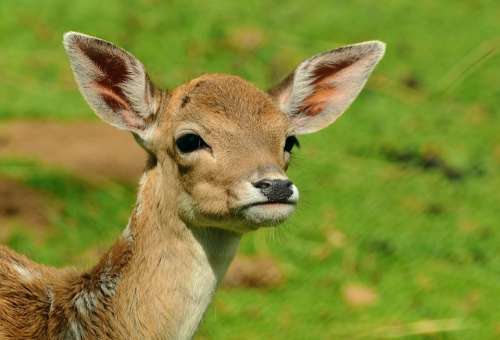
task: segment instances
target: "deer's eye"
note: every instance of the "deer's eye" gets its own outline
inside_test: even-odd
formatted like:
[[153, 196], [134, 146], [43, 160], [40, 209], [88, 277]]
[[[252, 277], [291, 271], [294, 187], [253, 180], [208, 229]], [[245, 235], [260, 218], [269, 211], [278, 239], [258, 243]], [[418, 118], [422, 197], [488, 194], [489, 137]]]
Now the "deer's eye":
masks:
[[300, 145], [298, 139], [294, 136], [290, 136], [286, 138], [284, 150], [290, 153], [292, 150], [294, 146], [300, 147]]
[[189, 153], [200, 149], [207, 148], [209, 147], [203, 139], [198, 135], [192, 133], [188, 133], [179, 137], [175, 142], [178, 149], [183, 153]]

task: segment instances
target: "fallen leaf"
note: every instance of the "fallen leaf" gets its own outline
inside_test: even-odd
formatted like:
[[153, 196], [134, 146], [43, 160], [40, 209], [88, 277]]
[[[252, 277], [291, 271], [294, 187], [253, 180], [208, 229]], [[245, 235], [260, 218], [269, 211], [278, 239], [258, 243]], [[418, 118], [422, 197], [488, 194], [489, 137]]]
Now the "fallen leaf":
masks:
[[342, 290], [342, 295], [345, 302], [349, 305], [356, 308], [367, 307], [376, 304], [378, 300], [378, 296], [374, 289], [361, 284], [351, 283], [344, 286]]
[[269, 257], [258, 257], [238, 256], [232, 263], [224, 279], [223, 286], [227, 288], [272, 288], [281, 285], [285, 279], [284, 275], [275, 260]]

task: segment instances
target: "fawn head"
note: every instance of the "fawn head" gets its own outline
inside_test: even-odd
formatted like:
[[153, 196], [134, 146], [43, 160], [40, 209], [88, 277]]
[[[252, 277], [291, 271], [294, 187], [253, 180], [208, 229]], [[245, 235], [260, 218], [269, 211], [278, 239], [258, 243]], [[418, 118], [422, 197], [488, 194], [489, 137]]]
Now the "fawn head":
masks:
[[239, 77], [220, 74], [203, 75], [170, 91], [161, 90], [153, 85], [142, 63], [129, 53], [103, 40], [78, 33], [65, 33], [64, 43], [76, 80], [85, 99], [101, 119], [118, 128], [130, 131], [153, 158], [163, 177], [164, 190], [175, 191], [177, 212], [188, 225], [229, 229], [239, 232], [244, 232], [262, 226], [278, 224], [290, 216], [294, 210], [299, 198], [298, 188], [285, 175], [293, 148], [298, 145], [297, 135], [315, 132], [331, 124], [344, 112], [359, 93], [376, 65], [384, 54], [385, 45], [377, 40], [344, 47], [322, 53], [304, 61], [281, 83], [267, 92], [262, 91]]

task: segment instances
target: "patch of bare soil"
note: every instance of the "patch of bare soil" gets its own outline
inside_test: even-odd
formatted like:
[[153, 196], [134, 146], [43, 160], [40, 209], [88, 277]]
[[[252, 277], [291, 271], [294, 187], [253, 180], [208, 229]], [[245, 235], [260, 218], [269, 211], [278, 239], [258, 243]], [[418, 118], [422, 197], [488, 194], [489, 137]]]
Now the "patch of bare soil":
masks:
[[25, 186], [17, 181], [0, 177], [0, 242], [4, 241], [10, 234], [14, 225], [20, 225], [28, 228], [36, 233], [42, 233], [46, 231], [48, 224], [47, 207], [43, 195], [35, 190]]
[[130, 134], [111, 127], [102, 122], [63, 122], [13, 121], [0, 124], [0, 157], [16, 157], [35, 159], [49, 165], [66, 169], [82, 177], [95, 180], [110, 179], [133, 182], [137, 181], [143, 169], [146, 157], [145, 153], [135, 142]]
[[256, 257], [238, 256], [232, 263], [224, 279], [223, 287], [228, 288], [256, 288], [267, 289], [279, 286], [285, 281], [285, 277], [277, 263], [274, 259], [267, 257]]

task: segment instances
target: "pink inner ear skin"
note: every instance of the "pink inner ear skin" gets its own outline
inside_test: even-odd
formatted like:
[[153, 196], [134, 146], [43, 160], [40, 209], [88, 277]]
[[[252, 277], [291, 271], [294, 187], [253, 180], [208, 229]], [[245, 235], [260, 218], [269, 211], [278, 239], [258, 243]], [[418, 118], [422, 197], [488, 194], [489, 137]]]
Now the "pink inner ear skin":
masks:
[[99, 83], [95, 83], [97, 90], [105, 102], [113, 111], [124, 110], [130, 110], [130, 106], [128, 102], [118, 94], [113, 91], [113, 89]]
[[129, 128], [140, 130], [145, 130], [145, 125], [143, 120], [138, 119], [136, 115], [132, 113], [130, 104], [123, 98], [113, 91], [113, 89], [102, 85], [98, 83], [95, 83], [98, 92], [102, 99], [111, 110], [121, 114], [121, 116], [126, 123]]
[[[313, 90], [310, 96], [305, 99], [302, 108], [302, 112], [308, 116], [315, 116], [326, 110], [328, 106], [332, 107], [332, 104], [340, 104], [348, 100], [348, 86], [346, 81], [349, 78], [353, 68], [359, 60], [359, 58], [353, 58], [336, 63], [319, 65], [313, 72], [314, 76], [313, 77], [314, 81], [312, 82]], [[340, 84], [344, 83], [344, 89], [338, 87], [334, 84]]]
[[330, 99], [333, 94], [335, 87], [326, 85], [328, 86], [323, 85], [315, 90], [312, 95], [307, 98], [304, 102], [304, 104], [300, 110], [308, 116], [314, 116], [320, 113], [324, 110]]

